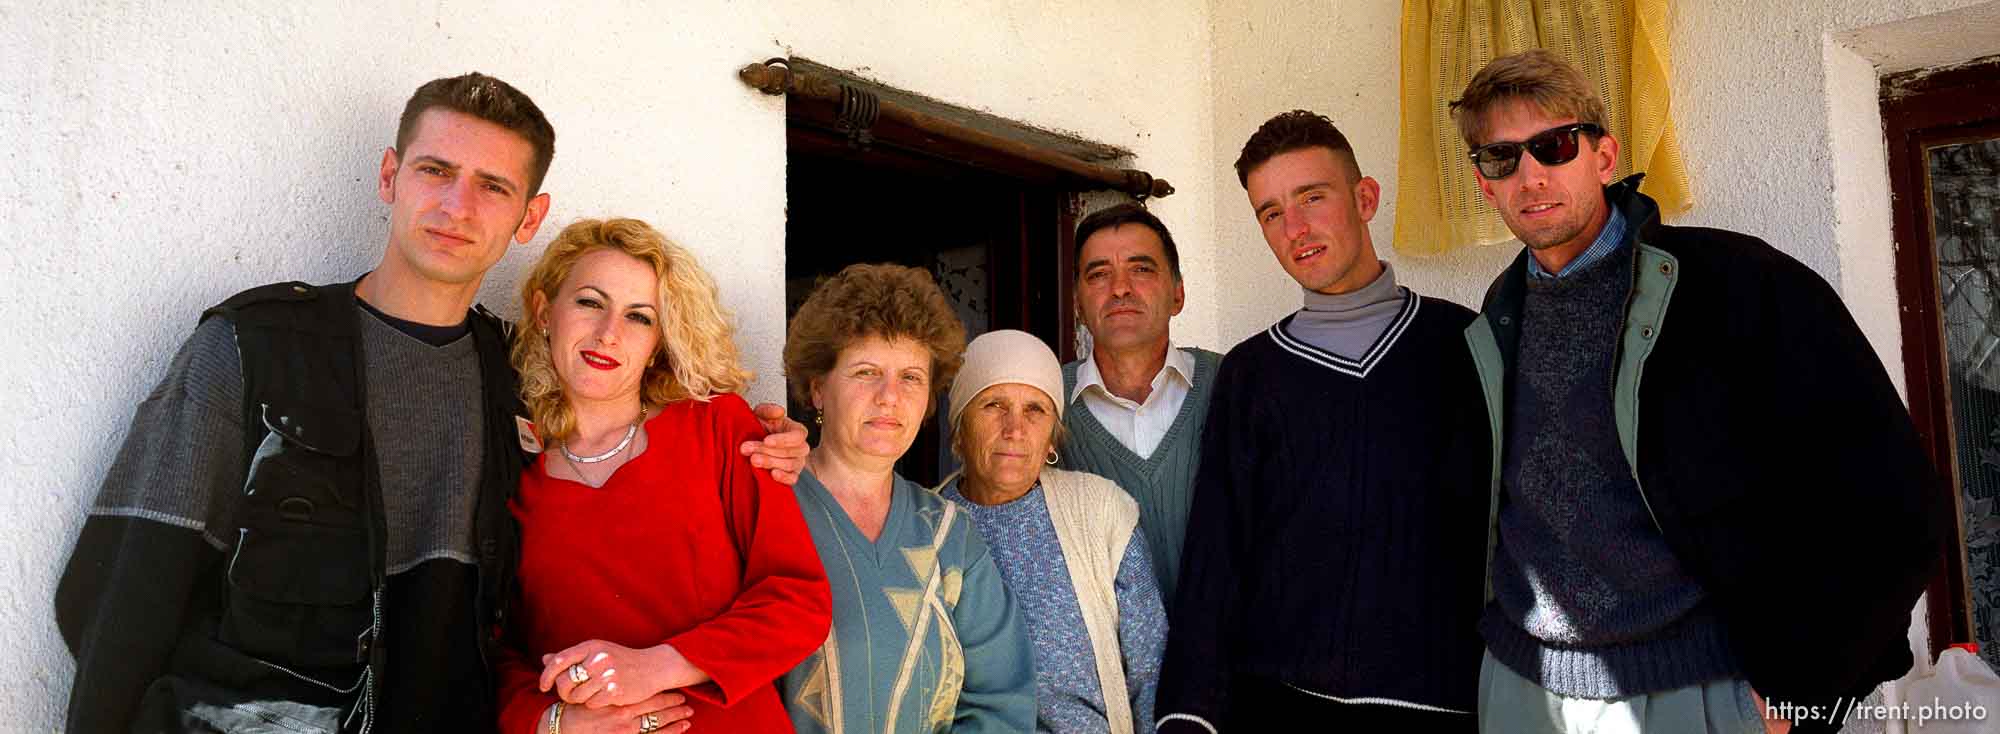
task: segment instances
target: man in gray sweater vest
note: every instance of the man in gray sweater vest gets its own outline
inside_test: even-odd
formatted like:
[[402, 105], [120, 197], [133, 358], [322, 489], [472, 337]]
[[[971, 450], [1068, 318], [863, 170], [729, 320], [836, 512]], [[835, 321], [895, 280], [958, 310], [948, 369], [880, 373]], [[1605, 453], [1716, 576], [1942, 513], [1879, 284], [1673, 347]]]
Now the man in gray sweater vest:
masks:
[[1549, 52], [1536, 50], [1493, 60], [1451, 104], [1484, 195], [1527, 249], [1489, 290], [1480, 317], [1465, 332], [1481, 375], [1493, 435], [1489, 508], [1489, 601], [1479, 626], [1486, 643], [1479, 695], [1482, 731], [1719, 732], [1833, 730], [1858, 698], [1911, 665], [1905, 634], [1910, 608], [1928, 577], [1940, 535], [1937, 486], [1907, 414], [1873, 351], [1836, 295], [1818, 275], [1759, 239], [1732, 232], [1660, 224], [1657, 204], [1637, 190], [1639, 175], [1613, 184], [1619, 147], [1591, 81]]
[[1166, 226], [1138, 204], [1123, 204], [1095, 212], [1080, 222], [1074, 240], [1078, 245], [1075, 299], [1082, 323], [1092, 336], [1092, 353], [1063, 367], [1069, 409], [1063, 418], [1068, 435], [1058, 463], [1064, 468], [1090, 472], [1112, 479], [1135, 498], [1141, 508], [1141, 521], [1162, 595], [1172, 605], [1211, 381], [1222, 358], [1215, 352], [1172, 345], [1168, 321], [1182, 310], [1184, 298], [1178, 251]]

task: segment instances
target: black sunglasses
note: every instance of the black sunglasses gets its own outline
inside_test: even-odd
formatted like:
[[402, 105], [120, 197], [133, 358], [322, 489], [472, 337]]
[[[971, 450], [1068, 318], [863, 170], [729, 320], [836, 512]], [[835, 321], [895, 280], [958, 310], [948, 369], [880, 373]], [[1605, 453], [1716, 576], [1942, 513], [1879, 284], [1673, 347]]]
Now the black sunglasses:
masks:
[[1575, 123], [1545, 130], [1521, 142], [1495, 142], [1474, 149], [1468, 154], [1484, 179], [1493, 180], [1505, 178], [1516, 170], [1524, 150], [1542, 164], [1548, 166], [1562, 165], [1575, 159], [1580, 151], [1577, 133], [1587, 133], [1597, 137], [1603, 134], [1602, 127], [1589, 123]]

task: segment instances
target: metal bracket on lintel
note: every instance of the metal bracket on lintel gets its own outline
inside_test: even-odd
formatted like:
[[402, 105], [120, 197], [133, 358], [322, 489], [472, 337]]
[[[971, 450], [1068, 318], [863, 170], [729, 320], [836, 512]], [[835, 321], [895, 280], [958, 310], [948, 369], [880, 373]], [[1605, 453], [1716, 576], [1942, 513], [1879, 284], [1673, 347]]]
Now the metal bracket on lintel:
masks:
[[870, 148], [874, 139], [871, 130], [880, 115], [880, 100], [874, 93], [846, 84], [840, 84], [841, 97], [836, 117], [851, 146], [864, 150]]

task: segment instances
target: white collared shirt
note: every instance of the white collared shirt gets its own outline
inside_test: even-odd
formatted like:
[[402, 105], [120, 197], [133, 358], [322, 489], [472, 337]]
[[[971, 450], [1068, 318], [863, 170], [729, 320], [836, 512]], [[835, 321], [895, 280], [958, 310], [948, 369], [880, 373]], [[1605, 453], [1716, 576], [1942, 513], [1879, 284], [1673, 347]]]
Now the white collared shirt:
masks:
[[1096, 419], [1122, 444], [1141, 458], [1148, 458], [1172, 426], [1190, 389], [1194, 365], [1191, 355], [1177, 348], [1170, 342], [1167, 346], [1167, 356], [1161, 370], [1153, 377], [1149, 394], [1142, 404], [1112, 394], [1105, 386], [1093, 353], [1079, 365], [1076, 376], [1077, 383], [1070, 397], [1072, 404], [1080, 397]]

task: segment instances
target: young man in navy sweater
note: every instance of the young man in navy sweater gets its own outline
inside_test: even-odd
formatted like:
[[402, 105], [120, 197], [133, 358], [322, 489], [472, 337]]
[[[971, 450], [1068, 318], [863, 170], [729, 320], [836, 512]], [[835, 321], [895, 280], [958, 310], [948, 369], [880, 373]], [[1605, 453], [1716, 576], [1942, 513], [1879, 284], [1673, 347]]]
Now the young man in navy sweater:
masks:
[[1246, 143], [1235, 166], [1271, 253], [1303, 290], [1304, 308], [1233, 348], [1221, 364], [1206, 427], [1159, 699], [1160, 732], [1249, 732], [1315, 730], [1471, 731], [1479, 650], [1474, 624], [1478, 614], [1487, 429], [1462, 332], [1474, 315], [1460, 305], [1417, 295], [1396, 283], [1393, 268], [1378, 260], [1367, 225], [1379, 203], [1378, 183], [1362, 174], [1346, 138], [1323, 116], [1296, 110], [1270, 119]]

